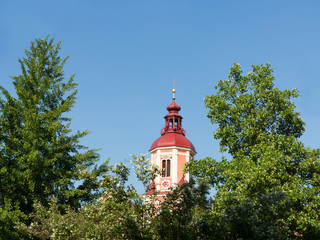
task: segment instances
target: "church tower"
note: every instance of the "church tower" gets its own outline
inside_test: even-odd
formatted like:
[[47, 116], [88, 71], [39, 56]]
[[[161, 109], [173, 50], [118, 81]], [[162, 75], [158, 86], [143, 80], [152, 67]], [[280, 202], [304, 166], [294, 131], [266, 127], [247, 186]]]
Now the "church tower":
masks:
[[176, 104], [175, 99], [175, 89], [173, 89], [173, 99], [171, 104], [167, 106], [168, 114], [164, 117], [165, 121], [165, 125], [160, 132], [161, 136], [153, 142], [149, 151], [151, 155], [151, 163], [159, 167], [160, 173], [149, 186], [149, 192], [143, 195], [152, 195], [156, 190], [157, 194], [157, 198], [160, 200], [173, 188], [186, 182], [189, 181], [189, 173], [184, 173], [183, 171], [184, 165], [192, 159], [196, 153], [195, 147], [193, 145], [185, 136], [186, 132], [182, 127], [182, 116], [178, 113], [181, 109], [179, 105]]

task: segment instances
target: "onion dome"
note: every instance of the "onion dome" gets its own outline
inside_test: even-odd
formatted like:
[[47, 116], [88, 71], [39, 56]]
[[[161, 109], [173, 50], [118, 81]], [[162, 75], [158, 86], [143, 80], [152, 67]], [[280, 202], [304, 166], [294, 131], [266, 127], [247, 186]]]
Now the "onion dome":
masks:
[[181, 109], [181, 107], [175, 103], [175, 89], [173, 89], [173, 100], [171, 104], [167, 106], [167, 109], [169, 113], [164, 117], [165, 119], [165, 125], [160, 132], [161, 133], [161, 137], [160, 137], [153, 142], [149, 151], [151, 151], [156, 148], [161, 147], [165, 147], [174, 146], [187, 148], [191, 149], [196, 153], [195, 147], [194, 146], [185, 136], [186, 132], [182, 127], [182, 116], [178, 113]]
[[167, 110], [170, 112], [179, 112], [181, 109], [181, 107], [175, 103], [175, 99], [173, 99], [173, 102], [169, 105], [167, 106]]

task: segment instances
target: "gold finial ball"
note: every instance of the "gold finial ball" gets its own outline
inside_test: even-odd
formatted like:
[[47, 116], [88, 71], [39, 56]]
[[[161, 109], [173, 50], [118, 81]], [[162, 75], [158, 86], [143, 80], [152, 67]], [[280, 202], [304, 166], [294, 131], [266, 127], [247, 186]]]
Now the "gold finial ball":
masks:
[[177, 91], [174, 89], [171, 91], [174, 93]]

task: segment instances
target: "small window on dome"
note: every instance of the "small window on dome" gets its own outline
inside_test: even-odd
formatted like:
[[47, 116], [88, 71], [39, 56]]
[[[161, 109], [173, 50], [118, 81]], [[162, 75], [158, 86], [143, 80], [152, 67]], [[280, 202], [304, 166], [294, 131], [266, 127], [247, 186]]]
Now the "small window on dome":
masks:
[[170, 177], [170, 167], [171, 167], [170, 165], [171, 163], [169, 159], [164, 159], [166, 160], [162, 160], [162, 166], [161, 173], [162, 177]]

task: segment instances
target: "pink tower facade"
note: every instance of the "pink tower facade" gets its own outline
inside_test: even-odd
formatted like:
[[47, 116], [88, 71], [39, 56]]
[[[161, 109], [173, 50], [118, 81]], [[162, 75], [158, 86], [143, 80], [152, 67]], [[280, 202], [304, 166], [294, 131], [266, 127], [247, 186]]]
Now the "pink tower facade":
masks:
[[160, 132], [161, 136], [153, 142], [149, 151], [151, 155], [152, 164], [157, 165], [160, 171], [160, 173], [149, 186], [149, 192], [143, 195], [152, 195], [156, 190], [159, 200], [175, 187], [189, 181], [189, 173], [184, 173], [183, 169], [186, 163], [192, 160], [196, 153], [196, 150], [192, 143], [185, 136], [186, 132], [182, 127], [182, 116], [178, 113], [181, 109], [179, 105], [176, 104], [175, 99], [175, 89], [173, 89], [173, 99], [171, 104], [167, 107], [168, 113], [165, 117], [165, 125]]

